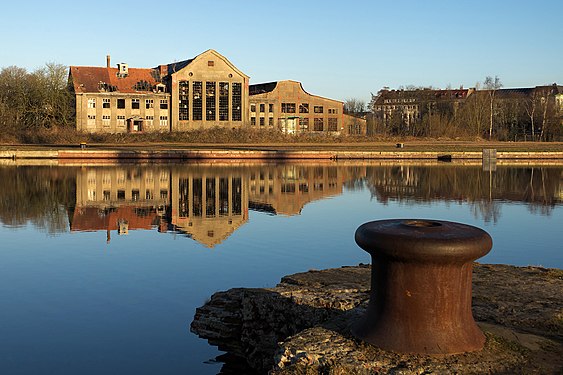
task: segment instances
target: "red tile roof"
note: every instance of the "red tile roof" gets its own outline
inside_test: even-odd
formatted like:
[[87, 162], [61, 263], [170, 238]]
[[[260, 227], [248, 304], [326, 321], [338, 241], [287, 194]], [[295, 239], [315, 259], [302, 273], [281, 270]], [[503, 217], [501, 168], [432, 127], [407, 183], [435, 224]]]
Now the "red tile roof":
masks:
[[118, 77], [118, 68], [96, 67], [92, 67], [70, 66], [70, 74], [72, 78], [75, 92], [78, 93], [114, 91], [126, 93], [145, 93], [153, 90], [139, 89], [141, 87], [136, 87], [140, 82], [144, 82], [153, 87], [160, 82], [157, 80], [158, 74], [157, 70], [149, 68], [129, 68], [127, 77]]

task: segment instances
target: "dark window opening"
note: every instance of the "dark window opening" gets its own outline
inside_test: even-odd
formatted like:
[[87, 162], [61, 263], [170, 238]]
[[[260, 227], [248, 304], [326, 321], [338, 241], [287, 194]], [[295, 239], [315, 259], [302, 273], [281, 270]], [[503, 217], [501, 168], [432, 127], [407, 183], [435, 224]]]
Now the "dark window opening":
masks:
[[210, 81], [212, 82], [206, 82], [206, 121], [216, 121], [216, 104], [215, 100], [216, 88], [216, 82]]
[[120, 109], [124, 109], [125, 107], [125, 99], [117, 99], [117, 108]]
[[299, 106], [299, 113], [309, 113], [309, 104], [307, 103], [301, 103]]
[[259, 105], [260, 111], [260, 113], [264, 113], [265, 111], [265, 104], [261, 104]]
[[178, 209], [179, 213], [179, 217], [189, 217], [189, 201], [190, 203], [189, 194], [189, 179], [179, 179], [179, 205]]
[[313, 130], [316, 131], [323, 131], [324, 129], [324, 123], [322, 118], [315, 118], [314, 121], [314, 126]]
[[282, 108], [282, 113], [295, 113], [296, 109], [296, 107], [295, 103], [283, 103], [281, 104]]
[[324, 111], [324, 110], [323, 106], [314, 106], [314, 113], [323, 113]]
[[216, 205], [215, 206], [216, 189], [215, 191], [216, 182], [215, 178], [206, 178], [206, 217], [215, 217], [215, 211]]
[[193, 106], [192, 111], [193, 109], [192, 119], [197, 121], [198, 120], [202, 120], [202, 110], [203, 106], [202, 95], [202, 82], [200, 81], [194, 81], [193, 84], [193, 94], [192, 100]]
[[329, 118], [328, 121], [328, 131], [338, 131], [338, 119], [336, 118]]
[[189, 81], [184, 80], [179, 82], [179, 121], [189, 121]]
[[229, 121], [229, 110], [228, 106], [229, 98], [229, 82], [220, 82], [219, 85], [219, 121]]
[[229, 188], [228, 179], [226, 178], [220, 178], [219, 183], [219, 214], [220, 216], [224, 216], [228, 215], [229, 211]]
[[233, 83], [232, 86], [233, 93], [232, 94], [232, 120], [235, 121], [242, 121], [242, 87], [241, 83]]
[[168, 100], [166, 99], [161, 99], [160, 102], [160, 109], [168, 109]]
[[193, 201], [193, 216], [197, 217], [201, 217], [202, 215], [202, 205], [203, 199], [202, 195], [203, 191], [202, 184], [202, 179], [200, 178], [196, 178], [198, 179], [193, 179], [192, 183]]
[[140, 100], [138, 99], [131, 99], [131, 108], [134, 109], [139, 109], [140, 107]]
[[242, 211], [242, 180], [239, 176], [239, 178], [233, 178], [232, 181], [232, 214], [235, 215], [241, 215]]

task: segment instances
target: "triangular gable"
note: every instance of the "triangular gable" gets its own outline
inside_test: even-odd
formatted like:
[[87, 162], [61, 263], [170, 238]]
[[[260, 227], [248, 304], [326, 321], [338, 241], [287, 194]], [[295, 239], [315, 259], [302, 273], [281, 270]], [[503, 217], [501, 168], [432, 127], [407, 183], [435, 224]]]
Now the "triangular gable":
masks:
[[230, 68], [242, 76], [248, 79], [249, 79], [249, 76], [244, 73], [228, 60], [227, 58], [220, 54], [216, 51], [212, 49], [210, 49], [198, 55], [189, 61], [190, 62], [180, 69], [175, 72], [177, 72], [181, 71], [190, 67], [190, 65], [197, 61], [201, 59], [207, 58], [206, 56], [212, 55], [217, 58], [221, 59]]

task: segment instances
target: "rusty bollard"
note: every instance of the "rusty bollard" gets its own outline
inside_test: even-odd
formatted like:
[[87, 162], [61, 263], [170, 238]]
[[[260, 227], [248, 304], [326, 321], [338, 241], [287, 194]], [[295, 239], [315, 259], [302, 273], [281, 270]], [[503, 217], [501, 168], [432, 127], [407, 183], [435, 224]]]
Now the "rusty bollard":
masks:
[[471, 309], [472, 287], [472, 262], [488, 253], [492, 246], [492, 238], [484, 231], [475, 227], [458, 223], [445, 221], [410, 219], [396, 219], [369, 222], [360, 226], [355, 233], [355, 239], [358, 245], [372, 256], [371, 291], [367, 313], [361, 321], [352, 328], [352, 333], [357, 337], [382, 349], [403, 353], [432, 354], [454, 354], [479, 350], [483, 348], [485, 337], [474, 321]]

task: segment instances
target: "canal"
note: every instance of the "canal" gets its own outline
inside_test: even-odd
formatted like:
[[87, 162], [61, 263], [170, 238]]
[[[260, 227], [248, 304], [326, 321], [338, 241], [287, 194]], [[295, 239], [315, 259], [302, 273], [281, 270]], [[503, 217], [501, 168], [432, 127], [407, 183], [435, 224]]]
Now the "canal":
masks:
[[220, 370], [219, 351], [188, 331], [195, 311], [215, 292], [235, 287], [272, 287], [286, 274], [369, 262], [369, 256], [354, 244], [354, 230], [366, 221], [394, 218], [421, 218], [456, 221], [480, 227], [493, 236], [493, 250], [480, 262], [563, 268], [563, 166], [454, 164], [434, 161], [390, 162], [347, 162], [243, 163], [216, 161], [211, 163], [90, 165], [76, 162], [63, 166], [0, 165], [0, 374], [155, 374], [217, 374]]

